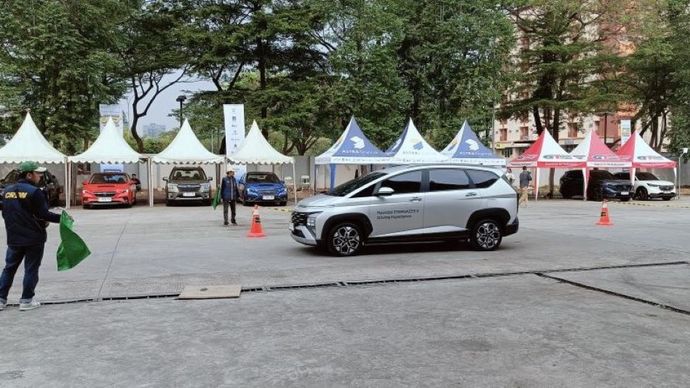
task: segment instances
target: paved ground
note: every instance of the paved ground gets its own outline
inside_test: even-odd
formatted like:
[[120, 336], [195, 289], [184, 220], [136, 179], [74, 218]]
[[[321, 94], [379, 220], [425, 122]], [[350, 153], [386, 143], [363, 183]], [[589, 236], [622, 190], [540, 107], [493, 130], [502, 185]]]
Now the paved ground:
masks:
[[[610, 205], [614, 227], [595, 227], [600, 204], [578, 201], [539, 201], [520, 211], [521, 231], [507, 239], [499, 252], [477, 253], [462, 245], [378, 246], [355, 258], [330, 258], [292, 242], [287, 233], [288, 212], [263, 208], [262, 219], [269, 238], [253, 240], [244, 238], [248, 228], [249, 208], [240, 208], [240, 227], [222, 227], [220, 211], [196, 207], [72, 210], [77, 229], [95, 253], [68, 273], [55, 271], [56, 228], [52, 226], [37, 297], [49, 302], [88, 300], [92, 302], [50, 305], [22, 314], [13, 306], [0, 313], [0, 325], [5, 331], [1, 337], [0, 386], [431, 386], [686, 386], [690, 373], [690, 314], [689, 257], [690, 204], [689, 200]], [[169, 298], [122, 300], [128, 298], [165, 296], [178, 293], [186, 285], [207, 285], [238, 283], [246, 290], [238, 300], [180, 301]], [[10, 298], [16, 303], [19, 281]], [[288, 287], [318, 285], [314, 289]]]

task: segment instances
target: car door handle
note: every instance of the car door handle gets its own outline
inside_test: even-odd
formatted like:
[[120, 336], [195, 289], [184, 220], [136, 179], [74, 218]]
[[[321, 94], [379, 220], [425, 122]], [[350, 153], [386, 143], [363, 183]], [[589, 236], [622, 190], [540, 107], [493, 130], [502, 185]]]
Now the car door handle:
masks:
[[422, 200], [422, 198], [420, 197], [414, 197], [410, 199], [410, 202], [421, 202]]
[[475, 192], [468, 192], [470, 193], [466, 193], [465, 197], [476, 197], [478, 194]]

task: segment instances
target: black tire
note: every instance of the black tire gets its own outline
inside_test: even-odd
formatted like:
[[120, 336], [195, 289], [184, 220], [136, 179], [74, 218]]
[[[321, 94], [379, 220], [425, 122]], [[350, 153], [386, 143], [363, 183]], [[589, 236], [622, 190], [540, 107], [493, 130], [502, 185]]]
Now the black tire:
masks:
[[647, 190], [643, 187], [639, 187], [635, 194], [635, 195], [637, 199], [642, 200], [648, 200], [649, 198]]
[[166, 201], [166, 206], [171, 206], [173, 205], [173, 201], [167, 200]]
[[669, 201], [673, 198], [671, 197], [663, 197], [661, 198], [665, 201]]
[[362, 230], [360, 226], [351, 222], [345, 222], [336, 225], [330, 229], [326, 236], [325, 243], [330, 254], [337, 256], [352, 256], [357, 254], [361, 250], [363, 241]]
[[562, 192], [561, 194], [564, 199], [570, 199], [574, 196], [571, 193], [566, 191], [565, 193]]
[[601, 202], [603, 200], [603, 196], [600, 188], [599, 190], [595, 190], [592, 194], [592, 195], [589, 199], [593, 201]]
[[287, 201], [284, 201], [280, 202], [279, 206], [285, 206], [287, 205]]
[[470, 238], [470, 243], [474, 249], [482, 251], [492, 251], [497, 249], [501, 243], [503, 234], [500, 223], [493, 219], [483, 219], [474, 224], [471, 231]]

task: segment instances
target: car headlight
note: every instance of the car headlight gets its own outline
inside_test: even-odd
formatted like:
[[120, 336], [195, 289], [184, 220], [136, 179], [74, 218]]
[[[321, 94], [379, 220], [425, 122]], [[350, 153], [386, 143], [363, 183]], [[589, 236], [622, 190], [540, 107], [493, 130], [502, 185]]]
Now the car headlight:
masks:
[[312, 213], [307, 217], [307, 221], [306, 223], [307, 227], [309, 227], [314, 228], [316, 223], [316, 219], [321, 212], [316, 212], [318, 213]]
[[210, 183], [203, 183], [202, 185], [201, 183], [200, 189], [202, 192], [206, 192], [210, 191], [210, 187], [211, 187]]
[[117, 190], [117, 193], [120, 194], [126, 194], [130, 191], [127, 189], [123, 189], [125, 190]]
[[82, 193], [82, 195], [95, 195], [91, 192], [86, 190], [83, 190]]
[[251, 187], [247, 187], [246, 190], [247, 193], [254, 194], [258, 194], [258, 193], [255, 188]]
[[649, 183], [648, 185], [649, 187], [653, 187], [657, 188], [655, 187], [659, 187], [661, 186], [657, 184], [653, 184]]
[[173, 192], [178, 192], [179, 190], [177, 184], [168, 184], [168, 191]]

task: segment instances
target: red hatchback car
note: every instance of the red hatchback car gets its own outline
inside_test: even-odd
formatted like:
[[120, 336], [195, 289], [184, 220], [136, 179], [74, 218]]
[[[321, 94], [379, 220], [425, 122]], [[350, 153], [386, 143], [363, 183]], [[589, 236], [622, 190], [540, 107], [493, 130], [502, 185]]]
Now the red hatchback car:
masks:
[[104, 173], [96, 173], [92, 174], [89, 180], [83, 182], [82, 199], [83, 208], [108, 205], [119, 205], [132, 206], [136, 200], [136, 182], [132, 180], [128, 174], [116, 172], [108, 172]]

